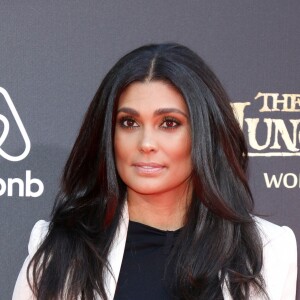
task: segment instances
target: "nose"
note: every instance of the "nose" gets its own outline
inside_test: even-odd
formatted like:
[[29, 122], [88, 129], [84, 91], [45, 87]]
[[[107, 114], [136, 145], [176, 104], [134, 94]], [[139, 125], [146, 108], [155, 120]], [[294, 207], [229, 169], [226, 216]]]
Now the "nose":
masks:
[[141, 131], [141, 132], [139, 144], [139, 151], [145, 153], [147, 153], [156, 152], [158, 147], [157, 148], [157, 143], [155, 133], [150, 129], [143, 128], [145, 129]]

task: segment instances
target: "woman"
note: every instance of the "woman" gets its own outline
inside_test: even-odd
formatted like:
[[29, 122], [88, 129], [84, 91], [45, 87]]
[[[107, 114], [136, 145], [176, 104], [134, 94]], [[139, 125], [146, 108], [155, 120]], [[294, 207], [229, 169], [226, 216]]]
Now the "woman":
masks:
[[296, 242], [292, 231], [286, 227], [280, 227], [253, 216], [253, 202], [245, 174], [247, 166], [247, 152], [245, 140], [232, 111], [228, 97], [215, 75], [197, 55], [186, 47], [176, 44], [161, 44], [141, 47], [121, 58], [104, 79], [87, 112], [82, 126], [64, 171], [60, 192], [57, 198], [50, 223], [39, 221], [33, 229], [29, 244], [29, 254], [20, 273], [15, 289], [13, 299], [125, 299], [294, 299], [296, 280]]

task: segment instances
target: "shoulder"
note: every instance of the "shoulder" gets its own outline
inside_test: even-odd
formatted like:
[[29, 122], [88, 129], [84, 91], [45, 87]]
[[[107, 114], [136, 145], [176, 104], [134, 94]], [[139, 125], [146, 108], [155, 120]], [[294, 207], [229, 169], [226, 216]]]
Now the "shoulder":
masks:
[[263, 245], [264, 247], [273, 242], [277, 240], [281, 241], [285, 241], [294, 244], [296, 247], [296, 239], [294, 233], [289, 227], [285, 226], [280, 226], [263, 219], [258, 217], [253, 218], [255, 222], [259, 232], [262, 239]]
[[49, 228], [49, 224], [51, 223], [43, 220], [40, 220], [36, 222], [31, 232], [30, 238], [29, 240], [28, 249], [29, 255], [33, 255], [41, 244], [47, 235]]
[[293, 231], [288, 226], [279, 226], [263, 219], [257, 217], [253, 217], [262, 240], [263, 246], [263, 268], [262, 273], [265, 280], [267, 292], [269, 293], [270, 299], [283, 299], [287, 300], [291, 299], [295, 299], [297, 271], [297, 248], [296, 239]]
[[39, 220], [34, 226], [31, 232], [28, 247], [29, 256], [27, 256], [19, 273], [15, 286], [12, 298], [14, 300], [21, 300], [36, 299], [32, 292], [27, 280], [27, 271], [30, 261], [37, 250], [47, 235], [49, 228], [49, 223], [43, 220]]

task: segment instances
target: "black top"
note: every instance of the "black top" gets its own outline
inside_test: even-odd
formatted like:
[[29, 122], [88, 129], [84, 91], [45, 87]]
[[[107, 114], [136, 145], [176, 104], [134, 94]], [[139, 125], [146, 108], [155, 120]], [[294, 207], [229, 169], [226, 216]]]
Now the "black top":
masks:
[[137, 222], [129, 221], [129, 224], [125, 249], [116, 291], [114, 300], [161, 300], [176, 299], [172, 294], [171, 284], [172, 272], [172, 263], [166, 268], [167, 259], [181, 229], [174, 231], [164, 231]]

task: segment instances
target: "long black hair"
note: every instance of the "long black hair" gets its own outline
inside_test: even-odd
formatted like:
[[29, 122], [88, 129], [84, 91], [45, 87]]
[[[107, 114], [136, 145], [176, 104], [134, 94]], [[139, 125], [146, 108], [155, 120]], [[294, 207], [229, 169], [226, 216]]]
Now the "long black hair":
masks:
[[54, 206], [48, 234], [31, 261], [27, 271], [28, 277], [34, 276], [31, 286], [38, 300], [63, 299], [95, 299], [95, 293], [99, 294], [103, 299], [107, 299], [104, 282], [106, 274], [110, 268], [108, 261], [108, 254], [121, 217], [126, 195], [126, 187], [120, 178], [116, 170], [113, 145], [116, 109], [119, 96], [126, 87], [133, 82], [156, 81], [165, 81], [173, 85], [182, 95], [186, 102], [189, 112], [191, 129], [193, 170], [192, 172], [193, 190], [191, 202], [185, 218], [185, 223], [172, 254], [175, 269], [173, 281], [176, 295], [180, 299], [222, 299], [222, 289], [226, 286], [233, 299], [247, 299], [253, 291], [266, 296], [264, 290], [264, 281], [261, 275], [262, 263], [262, 243], [252, 215], [253, 209], [253, 199], [246, 179], [247, 160], [247, 146], [242, 132], [234, 116], [228, 96], [216, 76], [198, 55], [184, 46], [173, 43], [142, 46], [121, 58], [105, 77], [94, 97], [86, 114], [78, 136], [65, 167], [61, 183], [61, 188]]

